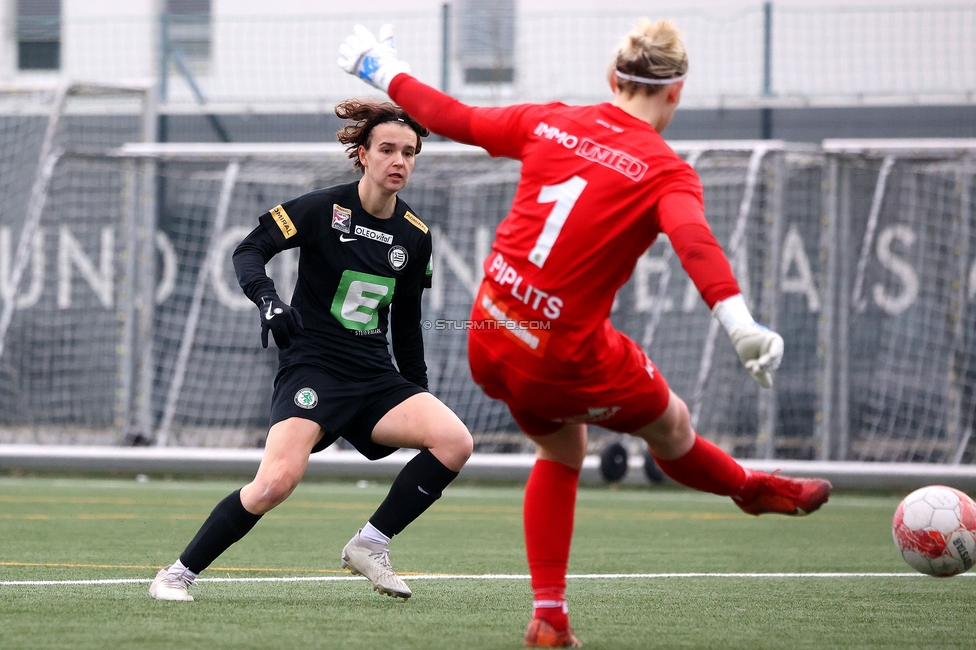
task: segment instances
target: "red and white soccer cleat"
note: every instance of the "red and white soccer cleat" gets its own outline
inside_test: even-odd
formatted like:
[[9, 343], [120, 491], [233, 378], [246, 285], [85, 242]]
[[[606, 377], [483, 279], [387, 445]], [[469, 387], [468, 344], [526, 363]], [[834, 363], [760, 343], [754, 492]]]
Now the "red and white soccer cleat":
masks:
[[756, 516], [766, 513], [775, 513], [796, 516], [804, 516], [816, 510], [828, 501], [832, 486], [830, 482], [822, 479], [803, 479], [778, 476], [778, 470], [772, 474], [747, 470], [746, 485], [741, 493], [732, 497], [733, 501], [745, 512]]
[[541, 618], [535, 617], [531, 621], [525, 634], [524, 643], [526, 647], [556, 648], [567, 647], [582, 647], [582, 643], [575, 637], [572, 629], [568, 627], [564, 630], [557, 630], [547, 621]]

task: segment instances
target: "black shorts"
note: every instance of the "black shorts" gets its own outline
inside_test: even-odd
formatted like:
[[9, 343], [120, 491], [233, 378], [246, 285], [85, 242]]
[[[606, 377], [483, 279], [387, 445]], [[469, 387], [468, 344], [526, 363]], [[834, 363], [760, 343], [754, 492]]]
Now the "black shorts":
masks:
[[271, 426], [294, 416], [317, 422], [326, 433], [312, 449], [312, 454], [325, 449], [341, 436], [369, 460], [375, 460], [389, 455], [398, 449], [375, 443], [371, 440], [372, 431], [379, 420], [393, 408], [413, 395], [426, 392], [423, 388], [405, 379], [394, 370], [366, 381], [354, 382], [339, 379], [323, 369], [308, 365], [294, 365], [280, 368], [275, 379], [270, 422]]

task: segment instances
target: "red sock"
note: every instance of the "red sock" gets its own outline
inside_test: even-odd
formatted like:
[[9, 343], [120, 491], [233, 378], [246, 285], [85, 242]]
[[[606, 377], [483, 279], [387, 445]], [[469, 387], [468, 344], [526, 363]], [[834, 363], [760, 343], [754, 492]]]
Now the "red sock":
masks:
[[580, 472], [558, 462], [540, 459], [535, 462], [526, 486], [524, 505], [524, 524], [526, 547], [534, 597], [534, 616], [545, 619], [557, 629], [565, 629], [568, 625], [568, 616], [565, 604], [566, 577], [573, 529], [576, 494]]
[[685, 455], [673, 460], [665, 460], [655, 459], [662, 471], [672, 479], [686, 486], [702, 491], [728, 496], [739, 494], [746, 480], [746, 472], [731, 456], [712, 443], [696, 434], [695, 444]]

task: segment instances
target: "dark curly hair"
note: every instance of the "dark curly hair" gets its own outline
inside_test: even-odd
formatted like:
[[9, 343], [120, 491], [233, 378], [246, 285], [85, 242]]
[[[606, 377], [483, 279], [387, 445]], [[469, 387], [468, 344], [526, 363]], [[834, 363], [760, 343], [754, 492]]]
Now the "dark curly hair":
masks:
[[352, 121], [335, 133], [339, 142], [346, 145], [347, 156], [353, 160], [355, 169], [364, 171], [358, 155], [359, 145], [369, 149], [372, 129], [380, 124], [390, 122], [400, 122], [410, 127], [418, 135], [415, 153], [420, 154], [422, 143], [421, 138], [428, 136], [430, 132], [412, 118], [400, 107], [392, 103], [361, 99], [349, 99], [341, 102], [335, 106], [335, 113], [339, 118]]

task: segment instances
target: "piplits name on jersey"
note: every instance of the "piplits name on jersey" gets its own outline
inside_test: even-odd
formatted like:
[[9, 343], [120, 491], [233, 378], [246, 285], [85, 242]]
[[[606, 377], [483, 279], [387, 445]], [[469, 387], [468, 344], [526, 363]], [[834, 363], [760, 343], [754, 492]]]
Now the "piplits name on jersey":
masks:
[[524, 278], [513, 266], [506, 261], [500, 253], [496, 253], [488, 260], [486, 273], [493, 277], [494, 281], [503, 289], [511, 284], [510, 294], [533, 309], [538, 311], [541, 306], [541, 313], [547, 318], [555, 320], [559, 318], [563, 304], [563, 300], [527, 283], [523, 286]]
[[635, 181], [639, 181], [648, 169], [648, 164], [626, 153], [611, 148], [596, 142], [588, 138], [582, 138], [540, 121], [535, 129], [534, 134], [573, 150], [576, 155], [611, 169]]

